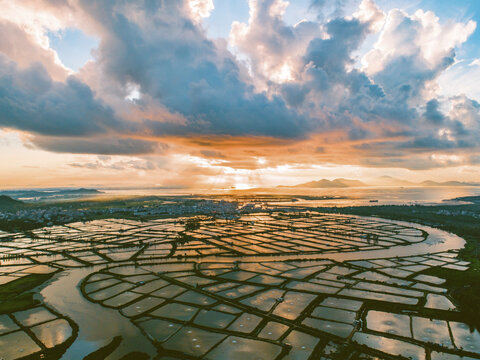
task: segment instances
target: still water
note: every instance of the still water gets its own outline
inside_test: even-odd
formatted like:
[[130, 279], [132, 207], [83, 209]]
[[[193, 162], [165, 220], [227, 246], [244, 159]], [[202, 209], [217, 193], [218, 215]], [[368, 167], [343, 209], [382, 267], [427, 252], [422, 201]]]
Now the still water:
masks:
[[89, 301], [83, 297], [79, 287], [80, 282], [91, 273], [99, 271], [102, 267], [90, 267], [84, 268], [67, 270], [57, 275], [45, 285], [40, 294], [44, 302], [59, 312], [68, 316], [79, 326], [79, 334], [73, 343], [61, 359], [81, 359], [100, 348], [109, 344], [115, 336], [122, 336], [123, 340], [120, 345], [107, 359], [119, 359], [129, 353], [140, 350], [152, 357], [156, 354], [156, 350], [150, 341], [146, 339], [139, 329], [127, 318], [123, 316], [117, 311]]
[[438, 204], [446, 200], [467, 196], [480, 196], [480, 187], [461, 186], [451, 187], [447, 186], [425, 187], [362, 187], [340, 188], [274, 188], [261, 190], [254, 189], [242, 191], [214, 190], [195, 191], [191, 190], [143, 188], [116, 189], [101, 188], [98, 194], [74, 194], [66, 193], [59, 196], [51, 190], [35, 190], [42, 195], [33, 198], [28, 190], [22, 190], [10, 191], [5, 194], [17, 199], [28, 202], [45, 201], [53, 201], [86, 198], [109, 198], [119, 196], [135, 197], [140, 196], [185, 196], [191, 198], [235, 200], [239, 198], [246, 200], [260, 200], [277, 204], [305, 206], [349, 206], [399, 204]]
[[[282, 203], [276, 203], [277, 205], [282, 204], [300, 206], [353, 206], [376, 205], [399, 205], [422, 204], [427, 205], [450, 204], [455, 204], [459, 202], [446, 201], [454, 198], [469, 196], [480, 196], [480, 187], [446, 187], [441, 186], [437, 187], [372, 187], [352, 188], [330, 189], [301, 189], [295, 190], [289, 189], [289, 195], [297, 195], [294, 202], [289, 201]], [[313, 196], [325, 197], [320, 200], [308, 199]]]

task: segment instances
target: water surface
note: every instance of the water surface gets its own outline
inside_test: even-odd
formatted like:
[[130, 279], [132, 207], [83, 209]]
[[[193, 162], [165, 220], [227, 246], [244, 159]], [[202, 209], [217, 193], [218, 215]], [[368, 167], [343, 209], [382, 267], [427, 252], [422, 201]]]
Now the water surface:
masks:
[[54, 277], [44, 285], [40, 293], [44, 302], [60, 313], [71, 318], [79, 327], [79, 333], [73, 344], [67, 350], [61, 359], [82, 359], [89, 354], [110, 343], [115, 336], [123, 336], [120, 346], [106, 359], [118, 359], [127, 354], [139, 350], [152, 356], [156, 355], [156, 350], [150, 342], [132, 322], [117, 311], [91, 302], [84, 298], [79, 288], [81, 281], [90, 274], [101, 269], [101, 267], [89, 267], [77, 269], [66, 270]]

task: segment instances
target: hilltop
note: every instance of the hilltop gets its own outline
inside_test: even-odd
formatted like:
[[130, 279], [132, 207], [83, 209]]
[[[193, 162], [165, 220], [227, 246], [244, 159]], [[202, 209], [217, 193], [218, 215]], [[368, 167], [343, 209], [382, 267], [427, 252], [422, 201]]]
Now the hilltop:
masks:
[[333, 180], [323, 179], [317, 181], [313, 181], [293, 186], [284, 186], [287, 187], [292, 187], [313, 188], [337, 188], [358, 187], [367, 186], [366, 184], [358, 180], [351, 180], [342, 178], [338, 178]]
[[12, 207], [21, 206], [25, 204], [21, 201], [13, 199], [11, 197], [4, 195], [0, 195], [0, 208], [8, 208]]
[[424, 186], [450, 186], [454, 187], [461, 186], [480, 186], [480, 183], [472, 183], [455, 181], [439, 182], [428, 180], [420, 183], [419, 185]]
[[103, 194], [103, 192], [96, 189], [86, 188], [71, 189], [57, 188], [50, 189], [24, 189], [8, 190], [0, 191], [0, 195], [4, 195], [14, 199], [19, 199], [24, 200], [28, 202], [36, 201], [65, 200]]

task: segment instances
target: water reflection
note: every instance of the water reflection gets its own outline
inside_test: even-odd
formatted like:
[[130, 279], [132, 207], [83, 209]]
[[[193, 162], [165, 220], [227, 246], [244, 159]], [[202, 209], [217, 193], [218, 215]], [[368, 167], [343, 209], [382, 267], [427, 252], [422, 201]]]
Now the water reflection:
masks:
[[[377, 205], [397, 205], [420, 204], [431, 205], [441, 203], [446, 199], [453, 199], [459, 197], [472, 196], [476, 196], [480, 195], [480, 187], [468, 187], [376, 187], [348, 188], [348, 192], [344, 188], [336, 189], [289, 189], [283, 194], [294, 195], [298, 195], [295, 201], [275, 202], [269, 204], [274, 205], [303, 206], [314, 207], [321, 206], [354, 206]], [[302, 196], [321, 196], [326, 198], [319, 200], [311, 200], [307, 198], [303, 199]]]
[[[369, 217], [370, 220], [375, 221], [375, 220], [414, 228], [422, 230], [429, 234], [425, 241], [404, 246], [393, 246], [387, 249], [343, 252], [328, 252], [317, 254], [307, 254], [289, 255], [291, 254], [268, 256], [253, 256], [229, 257], [209, 256], [202, 258], [202, 262], [212, 261], [217, 262], [224, 262], [228, 261], [233, 262], [240, 260], [244, 262], [281, 261], [279, 262], [290, 260], [329, 259], [340, 262], [344, 261], [399, 257], [403, 257], [416, 255], [429, 254], [459, 249], [463, 248], [465, 244], [465, 240], [454, 234], [438, 229], [414, 223]], [[363, 218], [359, 216], [348, 215], [350, 217]]]
[[[356, 307], [355, 301], [343, 299], [348, 304], [341, 308], [326, 302], [318, 306], [317, 293], [392, 303], [423, 306], [425, 285], [438, 294], [444, 289], [412, 281], [413, 275], [429, 266], [445, 265], [452, 260], [448, 257], [419, 256], [463, 247], [464, 240], [454, 235], [425, 226], [397, 221], [381, 220], [383, 229], [390, 231], [397, 225], [408, 227], [400, 235], [414, 240], [393, 241], [390, 248], [376, 246], [360, 251], [352, 251], [340, 246], [332, 247], [330, 252], [248, 256], [209, 256], [182, 261], [177, 258], [137, 259], [136, 266], [126, 266], [127, 261], [109, 268], [107, 272], [93, 275], [84, 288], [89, 298], [109, 306], [123, 307], [120, 312], [89, 301], [83, 296], [77, 285], [94, 272], [101, 270], [102, 266], [68, 270], [57, 275], [40, 290], [45, 303], [73, 320], [79, 327], [78, 337], [64, 355], [64, 359], [82, 358], [108, 344], [117, 336], [123, 337], [121, 344], [107, 359], [118, 359], [131, 352], [140, 350], [154, 357], [156, 353], [154, 346], [127, 317], [145, 316], [138, 325], [159, 337], [168, 337], [164, 344], [167, 349], [176, 350], [182, 347], [188, 355], [202, 356], [212, 349], [215, 356], [219, 358], [249, 353], [255, 348], [268, 354], [277, 354], [279, 349], [264, 339], [276, 338], [285, 332], [285, 325], [272, 323], [271, 327], [262, 332], [261, 340], [235, 338], [239, 333], [257, 335], [265, 324], [264, 318], [255, 309], [268, 312], [308, 331], [314, 329], [348, 339], [354, 330], [363, 328], [356, 324], [359, 320], [357, 310], [349, 310], [349, 306]], [[425, 354], [422, 347], [388, 337], [407, 334], [411, 326], [393, 315], [388, 323], [382, 322], [371, 312], [366, 329], [389, 333], [387, 338], [365, 333], [356, 333], [353, 341], [397, 356], [402, 347], [411, 358], [423, 359]], [[419, 319], [409, 337], [418, 341], [433, 340], [446, 344], [444, 323], [438, 325]], [[167, 320], [171, 326], [176, 321], [191, 321], [188, 327], [178, 329], [165, 335], [148, 320], [147, 314]], [[459, 324], [454, 335], [466, 348], [475, 349], [476, 335], [467, 334]], [[239, 300], [242, 305], [254, 308], [242, 313], [222, 310], [214, 299], [230, 303]], [[426, 297], [428, 308], [446, 310], [444, 296], [437, 295]], [[36, 335], [52, 346], [63, 340], [52, 337], [51, 329], [41, 327]], [[344, 226], [357, 217], [352, 216], [336, 225], [339, 230], [333, 234], [340, 236]], [[423, 276], [427, 283], [437, 284], [439, 280], [431, 276]], [[35, 314], [25, 313], [25, 321], [43, 315], [35, 311]], [[301, 345], [299, 350], [292, 344], [292, 351], [301, 351], [311, 345]], [[196, 289], [215, 292], [215, 296], [208, 296]], [[424, 242], [420, 232], [419, 228], [429, 234]], [[194, 330], [195, 325], [217, 331]], [[335, 265], [334, 261], [352, 261]], [[377, 239], [365, 237], [373, 243]], [[369, 223], [380, 219], [369, 218]], [[275, 285], [281, 289], [268, 288]]]
[[88, 268], [68, 270], [55, 277], [43, 287], [40, 293], [46, 303], [59, 312], [71, 318], [79, 327], [78, 337], [63, 356], [62, 359], [80, 359], [106, 345], [116, 336], [122, 336], [123, 340], [120, 345], [107, 359], [118, 359], [131, 352], [140, 350], [152, 356], [156, 355], [156, 351], [152, 344], [147, 340], [136, 326], [116, 311], [88, 301], [82, 295], [78, 286], [81, 281], [90, 274], [101, 269], [101, 266]]

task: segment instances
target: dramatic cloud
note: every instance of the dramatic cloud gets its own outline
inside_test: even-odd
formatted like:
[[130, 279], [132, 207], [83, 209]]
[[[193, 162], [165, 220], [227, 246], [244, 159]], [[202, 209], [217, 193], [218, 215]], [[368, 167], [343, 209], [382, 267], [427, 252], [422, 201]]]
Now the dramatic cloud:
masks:
[[363, 60], [365, 70], [369, 75], [377, 73], [398, 58], [414, 58], [426, 69], [441, 71], [454, 55], [453, 51], [455, 47], [463, 44], [476, 28], [475, 22], [471, 20], [466, 23], [456, 23], [449, 21], [442, 25], [434, 13], [417, 10], [412, 16], [399, 9], [393, 9], [388, 14], [382, 31], [378, 40], [371, 51], [366, 54]]
[[313, 39], [324, 35], [320, 24], [306, 21], [302, 21], [294, 26], [287, 25], [282, 19], [289, 2], [281, 0], [249, 0], [250, 18], [248, 24], [236, 22], [232, 24], [230, 39], [231, 43], [243, 54], [247, 55], [249, 60], [249, 67], [258, 88], [267, 91], [271, 82], [277, 83], [298, 78], [298, 71], [301, 64], [301, 58], [304, 53], [309, 42]]
[[20, 67], [26, 68], [35, 63], [40, 63], [43, 67], [48, 69], [48, 72], [53, 79], [59, 81], [64, 81], [68, 74], [68, 70], [61, 64], [55, 51], [41, 46], [37, 43], [33, 35], [25, 31], [17, 24], [0, 19], [0, 32], [2, 35], [0, 38], [0, 52], [6, 55]]
[[25, 69], [19, 69], [15, 63], [7, 59], [4, 55], [0, 54], [0, 126], [8, 128], [13, 128], [45, 135], [68, 136], [84, 136], [107, 132], [111, 129], [127, 129], [127, 126], [115, 117], [114, 112], [109, 106], [96, 99], [94, 94], [88, 86], [75, 77], [71, 76], [67, 78], [65, 82], [54, 82], [43, 66], [37, 63]]
[[55, 152], [64, 152], [85, 154], [122, 155], [133, 155], [150, 154], [155, 152], [160, 153], [168, 148], [167, 145], [152, 141], [146, 141], [137, 139], [123, 138], [101, 138], [97, 139], [91, 138], [87, 139], [83, 138], [62, 138], [38, 136], [32, 139], [32, 142], [35, 146]]
[[[311, 1], [310, 9], [318, 14], [315, 20], [301, 20], [293, 25], [284, 20], [289, 3], [284, 0], [249, 0], [250, 12], [248, 22], [233, 22], [228, 39], [209, 39], [202, 21], [215, 9], [213, 0], [116, 1], [90, 0], [30, 0], [5, 2], [5, 16], [0, 16], [0, 127], [24, 132], [35, 146], [54, 152], [115, 155], [159, 154], [167, 150], [217, 161], [237, 169], [266, 167], [292, 163], [340, 163], [411, 168], [451, 166], [475, 161], [480, 151], [480, 103], [461, 92], [443, 94], [437, 80], [459, 61], [456, 54], [477, 27], [474, 21], [441, 20], [431, 11], [418, 10], [410, 13], [395, 8], [386, 13], [372, 0], [364, 0], [348, 15], [344, 2]], [[71, 27], [99, 38], [99, 47], [93, 50], [93, 60], [75, 73], [63, 66], [54, 50], [48, 46], [48, 33]], [[475, 71], [478, 60], [470, 60], [468, 68]], [[454, 152], [462, 154], [453, 159]]]
[[181, 113], [186, 118], [186, 123], [170, 122], [162, 118], [147, 120], [144, 125], [155, 136], [172, 135], [218, 134], [239, 136], [244, 135], [260, 135], [277, 137], [299, 137], [305, 135], [310, 129], [303, 116], [287, 108], [285, 102], [278, 96], [270, 98], [263, 93], [256, 93], [251, 85], [242, 80], [242, 69], [223, 44], [216, 44], [205, 37], [204, 31], [187, 16], [185, 5], [178, 1], [167, 1], [148, 6], [135, 6], [118, 3], [113, 7], [109, 2], [87, 2], [84, 9], [93, 15], [103, 26], [104, 35], [97, 53], [97, 64], [110, 79], [125, 89], [132, 83], [137, 85], [141, 94], [147, 95], [173, 112]]

